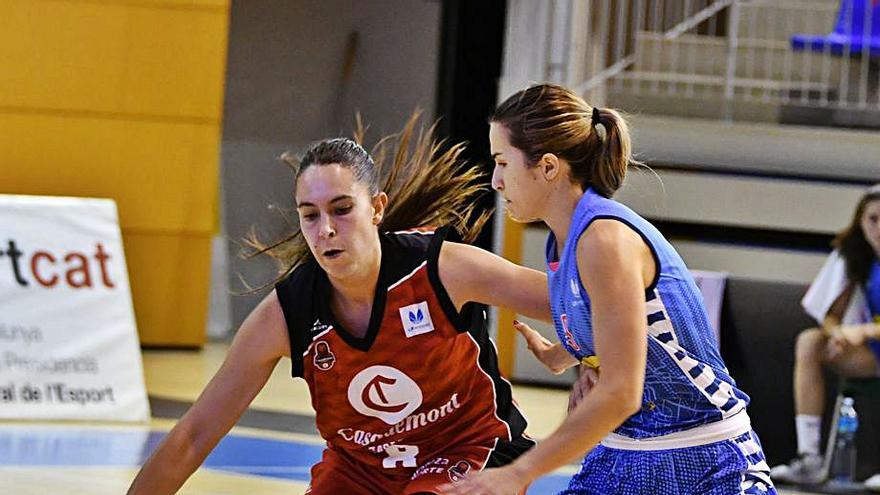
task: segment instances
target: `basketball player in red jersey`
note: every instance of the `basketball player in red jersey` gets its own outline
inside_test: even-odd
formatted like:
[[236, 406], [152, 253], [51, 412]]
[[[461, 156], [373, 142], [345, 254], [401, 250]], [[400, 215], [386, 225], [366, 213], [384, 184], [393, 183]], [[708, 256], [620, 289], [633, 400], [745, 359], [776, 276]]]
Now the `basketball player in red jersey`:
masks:
[[[284, 241], [262, 249], [285, 260], [286, 273], [240, 327], [223, 365], [194, 405], [166, 437], [135, 478], [129, 494], [162, 494], [176, 491], [245, 410], [283, 355], [291, 358], [293, 375], [304, 378], [309, 385], [318, 429], [327, 444], [322, 460], [313, 467], [309, 494], [434, 494], [441, 485], [463, 479], [468, 472], [508, 463], [534, 444], [524, 433], [526, 422], [511, 399], [510, 385], [498, 374], [495, 351], [483, 325], [484, 313], [477, 303], [504, 306], [534, 318], [551, 319], [545, 274], [515, 265], [482, 249], [447, 240], [451, 234], [473, 239], [486, 217], [472, 223], [473, 198], [482, 188], [471, 185], [476, 173], [457, 167], [460, 146], [440, 155], [430, 137], [419, 139], [411, 156], [405, 152], [415, 121], [411, 121], [401, 137], [394, 165], [383, 192], [379, 187], [379, 173], [369, 154], [351, 139], [330, 139], [310, 147], [296, 167], [295, 195], [301, 230]], [[572, 359], [559, 344], [547, 350], [547, 361], [566, 369]], [[432, 231], [423, 227], [438, 224], [452, 226]]]

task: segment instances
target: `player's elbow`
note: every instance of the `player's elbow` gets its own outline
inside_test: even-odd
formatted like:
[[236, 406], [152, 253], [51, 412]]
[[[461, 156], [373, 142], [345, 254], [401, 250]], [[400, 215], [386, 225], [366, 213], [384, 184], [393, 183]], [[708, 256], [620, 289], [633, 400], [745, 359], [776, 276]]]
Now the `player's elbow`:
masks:
[[638, 393], [633, 393], [627, 394], [621, 401], [621, 406], [623, 410], [623, 415], [628, 418], [639, 411], [642, 407], [642, 397], [641, 390], [639, 390]]
[[624, 419], [634, 414], [640, 410], [642, 406], [642, 396], [643, 390], [641, 384], [637, 385], [632, 383], [623, 383], [612, 387], [609, 394], [611, 403], [613, 404], [618, 416]]
[[203, 428], [194, 427], [189, 422], [182, 420], [169, 434], [166, 438], [168, 444], [166, 450], [171, 453], [177, 461], [176, 463], [180, 468], [193, 470], [198, 467], [211, 450], [215, 442], [211, 441], [210, 437]]

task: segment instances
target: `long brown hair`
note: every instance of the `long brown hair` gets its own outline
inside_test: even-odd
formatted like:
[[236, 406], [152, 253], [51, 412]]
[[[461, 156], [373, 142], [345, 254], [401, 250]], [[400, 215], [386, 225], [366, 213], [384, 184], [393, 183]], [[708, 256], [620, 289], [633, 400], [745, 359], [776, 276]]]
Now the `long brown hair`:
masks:
[[[466, 147], [464, 143], [449, 144], [434, 138], [436, 123], [427, 129], [419, 126], [420, 112], [413, 112], [401, 132], [382, 138], [368, 154], [362, 146], [366, 129], [358, 117], [353, 139], [341, 138], [323, 140], [313, 144], [299, 159], [290, 153], [282, 155], [281, 160], [293, 170], [297, 179], [307, 167], [336, 163], [352, 169], [356, 180], [367, 185], [371, 195], [384, 191], [390, 197], [383, 219], [378, 228], [384, 232], [443, 226], [451, 226], [465, 242], [473, 242], [493, 212], [487, 211], [478, 214], [476, 198], [489, 191], [484, 181], [479, 180], [485, 175], [476, 167], [465, 162], [460, 156]], [[301, 264], [314, 258], [298, 226], [288, 218], [292, 233], [274, 242], [264, 244], [252, 230], [244, 241], [252, 250], [244, 255], [247, 259], [266, 254], [275, 259], [280, 265], [280, 276], [275, 280], [251, 291], [257, 291], [281, 280]], [[381, 190], [377, 185], [383, 175], [384, 180]]]
[[863, 285], [868, 279], [872, 262], [877, 255], [866, 239], [861, 224], [861, 219], [868, 203], [880, 199], [880, 183], [867, 190], [858, 203], [849, 226], [839, 233], [832, 242], [833, 247], [838, 249], [846, 264], [847, 278], [856, 285]]
[[590, 186], [598, 193], [610, 199], [623, 183], [628, 166], [639, 164], [632, 157], [630, 135], [626, 121], [618, 111], [608, 108], [593, 108], [569, 89], [553, 84], [539, 84], [520, 91], [511, 96], [498, 106], [489, 121], [503, 125], [508, 130], [511, 144], [525, 153], [529, 166], [534, 166], [545, 153], [551, 153], [566, 160], [571, 168], [572, 181], [585, 189]]

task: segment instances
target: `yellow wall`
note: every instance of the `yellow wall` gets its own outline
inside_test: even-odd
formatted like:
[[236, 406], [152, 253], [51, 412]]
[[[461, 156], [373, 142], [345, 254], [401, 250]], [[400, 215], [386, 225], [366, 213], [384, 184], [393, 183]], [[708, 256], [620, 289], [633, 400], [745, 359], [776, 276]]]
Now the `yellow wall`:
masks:
[[114, 198], [118, 204], [141, 342], [156, 345], [199, 345], [203, 342], [208, 297], [210, 241], [217, 226], [219, 152], [228, 24], [229, 0], [0, 0], [0, 193], [64, 195]]
[[[512, 377], [515, 366], [516, 344], [516, 335], [512, 325], [517, 314], [509, 309], [500, 307], [498, 311], [497, 328], [497, 334], [496, 338], [499, 364], [499, 371], [507, 378]], [[505, 213], [502, 248], [502, 256], [514, 263], [522, 264], [522, 256], [524, 232], [524, 224], [512, 221]]]

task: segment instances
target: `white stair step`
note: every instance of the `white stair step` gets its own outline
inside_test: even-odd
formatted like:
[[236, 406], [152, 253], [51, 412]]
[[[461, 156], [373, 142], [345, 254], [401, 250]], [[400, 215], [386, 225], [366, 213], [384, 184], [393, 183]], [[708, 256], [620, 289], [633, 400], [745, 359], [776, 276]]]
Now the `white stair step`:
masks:
[[812, 0], [796, 1], [765, 0], [741, 3], [740, 20], [738, 32], [740, 37], [789, 41], [793, 34], [801, 33], [821, 34], [831, 32], [836, 19], [839, 1]]
[[[724, 77], [714, 76], [657, 72], [631, 71], [620, 74], [611, 80], [610, 87], [613, 92], [641, 95], [650, 95], [654, 94], [671, 95], [701, 99], [723, 99], [726, 89], [726, 81]], [[816, 96], [833, 94], [833, 88], [823, 84], [814, 82], [792, 82], [742, 78], [735, 78], [733, 82], [734, 96], [736, 100], [778, 100], [781, 95], [805, 93]]]
[[[834, 85], [840, 73], [841, 62], [840, 58], [824, 54], [792, 51], [788, 42], [776, 40], [740, 39], [737, 51], [736, 77], [753, 79], [809, 81], [825, 81]], [[634, 69], [638, 71], [683, 73], [699, 75], [724, 76], [727, 70], [727, 39], [718, 37], [694, 35], [685, 35], [669, 40], [664, 38], [662, 34], [643, 32], [637, 34], [636, 57]]]
[[707, 91], [701, 89], [691, 96], [679, 91], [671, 94], [667, 92], [668, 88], [661, 85], [658, 93], [652, 93], [646, 88], [639, 92], [635, 92], [628, 81], [626, 86], [618, 90], [612, 86], [607, 93], [607, 104], [631, 114], [642, 115], [657, 115], [718, 120], [726, 117], [728, 107], [733, 113], [734, 120], [756, 122], [779, 122], [780, 105], [772, 100], [768, 102], [759, 99], [747, 101], [737, 100], [730, 108], [726, 105], [722, 91], [717, 88], [711, 88]]

